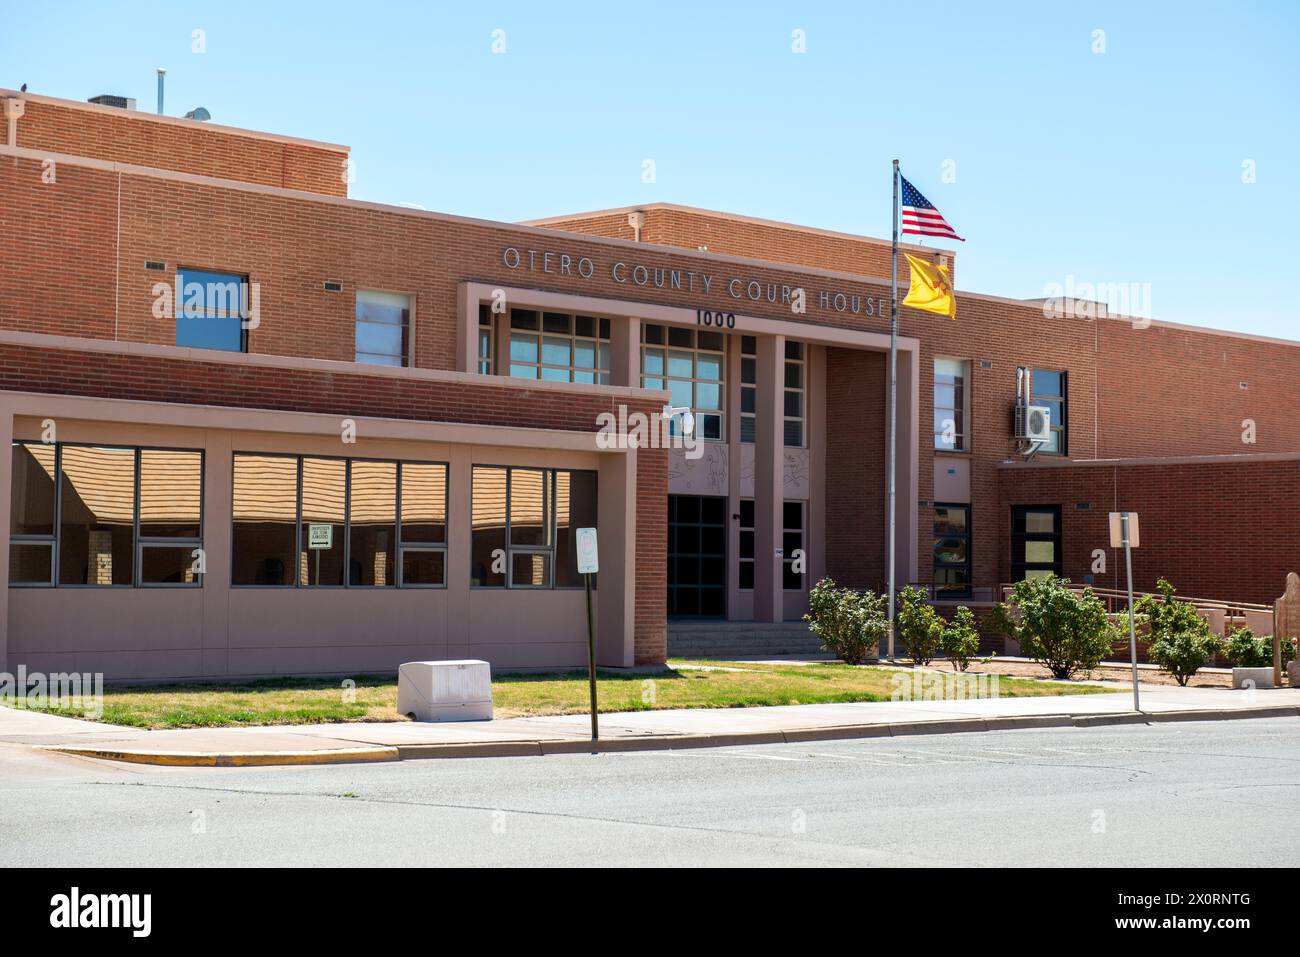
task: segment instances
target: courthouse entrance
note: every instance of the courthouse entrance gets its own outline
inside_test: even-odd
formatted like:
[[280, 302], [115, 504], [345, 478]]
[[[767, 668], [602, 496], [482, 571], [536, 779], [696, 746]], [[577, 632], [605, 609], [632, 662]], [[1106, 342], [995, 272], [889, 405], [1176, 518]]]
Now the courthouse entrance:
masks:
[[726, 617], [726, 497], [670, 495], [668, 499], [667, 584], [667, 614], [671, 617]]

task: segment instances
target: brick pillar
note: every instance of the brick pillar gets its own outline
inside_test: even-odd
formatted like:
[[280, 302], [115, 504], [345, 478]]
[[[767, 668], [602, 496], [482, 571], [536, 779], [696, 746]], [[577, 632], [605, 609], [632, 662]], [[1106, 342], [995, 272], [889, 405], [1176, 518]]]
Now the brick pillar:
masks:
[[781, 547], [783, 516], [783, 393], [785, 336], [777, 335], [757, 339], [757, 429], [755, 455], [755, 552], [754, 621], [778, 622], [783, 620], [782, 562], [777, 550]]

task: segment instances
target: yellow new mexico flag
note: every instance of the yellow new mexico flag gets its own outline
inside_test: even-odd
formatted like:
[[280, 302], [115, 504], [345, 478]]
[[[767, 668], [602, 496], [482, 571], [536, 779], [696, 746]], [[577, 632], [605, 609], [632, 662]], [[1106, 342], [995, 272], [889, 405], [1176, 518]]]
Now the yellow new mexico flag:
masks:
[[904, 252], [910, 266], [910, 284], [908, 293], [902, 304], [908, 306], [954, 318], [956, 310], [954, 294], [949, 273], [947, 267], [933, 264]]

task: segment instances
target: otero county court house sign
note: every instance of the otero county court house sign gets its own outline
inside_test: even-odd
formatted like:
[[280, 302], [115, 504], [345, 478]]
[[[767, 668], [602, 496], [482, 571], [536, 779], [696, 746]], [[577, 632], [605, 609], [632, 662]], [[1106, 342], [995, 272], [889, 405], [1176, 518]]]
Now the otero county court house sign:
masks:
[[[725, 295], [734, 300], [790, 305], [801, 288], [742, 276], [730, 276], [721, 281], [711, 273], [644, 265], [618, 260], [611, 262], [607, 268], [590, 256], [575, 256], [562, 252], [504, 246], [501, 252], [501, 261], [508, 269], [543, 273], [589, 280], [599, 271], [617, 283], [641, 287], [698, 292], [705, 296]], [[874, 297], [834, 290], [816, 290], [816, 302], [821, 309], [841, 313], [888, 317], [889, 303], [885, 296]]]

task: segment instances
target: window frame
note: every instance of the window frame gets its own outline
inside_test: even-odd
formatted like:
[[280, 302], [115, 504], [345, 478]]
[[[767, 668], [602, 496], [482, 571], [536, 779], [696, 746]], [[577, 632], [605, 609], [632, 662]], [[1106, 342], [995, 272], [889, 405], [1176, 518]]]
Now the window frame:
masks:
[[[556, 554], [558, 542], [558, 522], [557, 489], [559, 472], [584, 472], [599, 476], [598, 470], [559, 466], [508, 465], [489, 462], [472, 462], [470, 483], [471, 547], [469, 559], [471, 563], [471, 576], [469, 584], [471, 590], [578, 591], [585, 589], [585, 584], [569, 585], [557, 584]], [[473, 472], [476, 468], [505, 470], [506, 474], [505, 500], [506, 504], [504, 531], [506, 570], [504, 584], [476, 584], [472, 581], [473, 537]], [[514, 545], [511, 541], [511, 499], [514, 471], [541, 471], [543, 475], [543, 507], [547, 545]], [[549, 556], [547, 583], [542, 585], [515, 584], [513, 580], [514, 565], [512, 557], [516, 554], [543, 554]], [[592, 588], [596, 591], [597, 585], [593, 580]]]
[[[243, 449], [232, 451], [231, 460], [231, 589], [312, 590], [355, 589], [365, 591], [408, 588], [443, 589], [448, 587], [447, 553], [449, 545], [450, 463], [446, 461], [414, 459], [397, 459], [379, 456], [345, 456], [302, 453], [266, 452]], [[295, 461], [295, 521], [293, 582], [279, 585], [247, 583], [236, 583], [235, 578], [235, 563], [234, 470], [236, 461], [240, 456], [287, 459]], [[397, 467], [394, 508], [395, 528], [394, 554], [395, 558], [394, 581], [392, 585], [355, 584], [350, 583], [352, 461], [395, 463]], [[341, 461], [345, 463], [343, 546], [343, 583], [338, 585], [314, 585], [301, 582], [301, 567], [303, 515], [303, 466], [306, 459]], [[402, 467], [407, 464], [441, 466], [444, 471], [443, 495], [444, 539], [442, 543], [403, 544], [401, 514]], [[444, 553], [442, 583], [404, 583], [402, 570], [403, 550], [426, 551], [440, 551]]]
[[[639, 357], [639, 380], [642, 388], [660, 389], [671, 392], [670, 380], [687, 381], [686, 377], [670, 375], [669, 366], [671, 352], [690, 352], [692, 369], [690, 379], [692, 394], [690, 408], [696, 422], [693, 440], [724, 444], [728, 442], [727, 419], [727, 367], [730, 341], [735, 337], [715, 330], [700, 330], [692, 326], [642, 322]], [[701, 379], [699, 375], [699, 361], [701, 353], [718, 359], [720, 379]], [[701, 385], [717, 387], [718, 393], [718, 408], [699, 408], [699, 389]], [[658, 375], [646, 373], [646, 355], [651, 349], [663, 353], [663, 371]], [[699, 346], [699, 332], [713, 332], [722, 339], [721, 351]], [[673, 329], [683, 329], [691, 334], [692, 346], [671, 345], [670, 338]], [[706, 436], [701, 426], [704, 417], [717, 418], [719, 435], [715, 437]], [[648, 342], [647, 335], [651, 326], [665, 331], [662, 343]], [[670, 435], [677, 438], [678, 420], [675, 415], [669, 424]], [[661, 386], [647, 385], [647, 380], [658, 380]]]
[[[55, 455], [53, 480], [54, 486], [53, 492], [51, 533], [47, 535], [13, 534], [12, 529], [9, 535], [9, 546], [12, 552], [13, 545], [41, 545], [48, 546], [50, 554], [50, 573], [48, 581], [14, 582], [12, 578], [12, 565], [8, 587], [37, 588], [58, 588], [58, 542], [61, 523], [61, 452], [60, 443], [46, 443], [39, 440], [24, 440], [15, 438], [11, 442], [10, 460], [11, 482], [11, 497], [13, 472], [12, 465], [14, 447], [21, 445], [44, 445], [53, 447]], [[12, 524], [12, 510], [10, 520]]]
[[[1063, 569], [1063, 514], [1061, 505], [1012, 505], [1011, 510], [1011, 561], [1012, 583], [1023, 580], [1027, 570], [1048, 570], [1057, 577], [1061, 577]], [[1054, 559], [1052, 563], [1030, 562], [1021, 556], [1025, 555], [1024, 545], [1031, 541], [1052, 541], [1054, 545]], [[1052, 533], [1017, 531], [1024, 526], [1024, 520], [1029, 512], [1041, 512], [1053, 514], [1053, 531]]]
[[[475, 367], [478, 374], [483, 375], [492, 375], [496, 350], [496, 316], [492, 313], [490, 304], [480, 301], [477, 331]], [[486, 336], [486, 352], [483, 347], [485, 334]]]
[[1039, 372], [1060, 376], [1061, 395], [1047, 394], [1042, 403], [1059, 403], [1061, 413], [1058, 420], [1053, 416], [1050, 428], [1052, 433], [1059, 435], [1056, 450], [1049, 449], [1045, 446], [1040, 446], [1035, 454], [1068, 457], [1068, 405], [1069, 377], [1068, 370], [1042, 367], [1030, 367], [1030, 386], [1031, 404], [1040, 404], [1040, 399], [1036, 382]]
[[[511, 307], [507, 314], [506, 345], [509, 353], [505, 356], [506, 376], [525, 381], [564, 382], [575, 384], [606, 385], [611, 384], [612, 364], [612, 321], [607, 317], [592, 313], [570, 312], [523, 305]], [[567, 340], [569, 345], [569, 362], [565, 365], [544, 361], [545, 341], [549, 338]], [[515, 361], [512, 348], [516, 336], [534, 339], [536, 349], [536, 362]], [[595, 351], [595, 367], [577, 366], [575, 362], [578, 343], [591, 343]], [[568, 333], [546, 332], [545, 323], [547, 315], [567, 316], [569, 329]], [[514, 324], [515, 311], [535, 313], [538, 326], [534, 329], [516, 328]], [[594, 336], [579, 335], [578, 318], [590, 318], [594, 324]], [[568, 372], [568, 380], [543, 378], [544, 370], [563, 370]], [[515, 375], [515, 367], [533, 369], [536, 376]], [[593, 382], [581, 382], [575, 377], [580, 374], [592, 374]]]
[[236, 350], [219, 349], [214, 347], [175, 342], [177, 347], [236, 354], [249, 354], [251, 350], [251, 328], [246, 324], [249, 316], [245, 314], [251, 308], [250, 275], [246, 273], [221, 271], [219, 267], [205, 267], [181, 265], [177, 264], [175, 272], [173, 288], [177, 301], [173, 303], [173, 340], [175, 341], [184, 300], [184, 284], [180, 278], [186, 272], [203, 273], [214, 276], [220, 276], [238, 279], [241, 287], [240, 337], [240, 348]]
[[[790, 569], [795, 559], [785, 549], [786, 536], [797, 533], [799, 537], [798, 548], [804, 552], [805, 568], [807, 563], [808, 548], [806, 538], [808, 531], [808, 502], [803, 500], [786, 500], [782, 499], [782, 527], [781, 532], [782, 554], [782, 589], [784, 593], [795, 594], [805, 594], [809, 591], [807, 573], [800, 573], [799, 578], [802, 584], [797, 588], [787, 587], [785, 576], [793, 573]], [[800, 527], [796, 529], [788, 527], [785, 517], [786, 508], [793, 505], [798, 506], [800, 513]]]
[[[384, 587], [426, 589], [447, 589], [449, 574], [448, 552], [450, 533], [450, 463], [418, 460], [397, 460], [395, 516], [396, 523], [395, 546], [396, 565], [393, 585]], [[443, 539], [442, 543], [424, 542], [407, 544], [403, 541], [402, 502], [403, 483], [405, 467], [407, 465], [441, 466], [443, 470]], [[406, 551], [421, 552], [441, 552], [443, 556], [443, 574], [441, 583], [406, 583], [404, 579], [404, 559]], [[377, 587], [373, 586], [355, 586], [360, 587]]]
[[[739, 392], [740, 443], [752, 445], [756, 444], [757, 432], [757, 402], [758, 398], [757, 377], [757, 337], [752, 335], [742, 335], [740, 347]], [[752, 397], [753, 411], [745, 411], [746, 395]], [[752, 370], [752, 376], [747, 376], [746, 365], [748, 361]], [[750, 422], [750, 437], [746, 437], [746, 422]]]
[[[414, 365], [416, 309], [416, 293], [370, 287], [358, 287], [354, 289], [353, 344], [353, 361], [360, 365], [374, 365], [391, 368], [408, 368]], [[356, 329], [364, 322], [356, 315], [362, 294], [371, 293], [388, 296], [401, 296], [407, 300], [407, 317], [402, 329], [403, 335], [402, 362], [396, 366], [385, 363], [368, 361], [360, 358], [362, 354], [375, 356], [382, 355], [378, 353], [361, 353], [356, 348]], [[385, 324], [365, 321], [366, 325], [387, 325]]]
[[[941, 431], [933, 431], [933, 448], [935, 452], [954, 453], [971, 453], [970, 429], [971, 423], [971, 409], [970, 411], [972, 365], [971, 360], [953, 356], [935, 355], [932, 361], [932, 423], [941, 410], [950, 411], [957, 431], [955, 444], [951, 447], [941, 444]], [[939, 403], [937, 393], [941, 384], [939, 380], [939, 364], [942, 360], [961, 364], [961, 382], [960, 395], [954, 398], [961, 403], [961, 419], [957, 420], [957, 410]]]
[[[193, 582], [142, 582], [143, 548], [185, 548], [202, 550], [205, 530], [206, 456], [204, 449], [146, 445], [142, 446], [80, 441], [46, 443], [36, 440], [14, 438], [11, 442], [11, 449], [17, 445], [53, 445], [55, 452], [53, 531], [51, 535], [9, 535], [9, 545], [47, 545], [51, 550], [51, 574], [48, 582], [8, 582], [7, 586], [13, 588], [125, 589], [132, 588], [202, 588], [206, 573], [198, 572]], [[132, 452], [132, 574], [130, 583], [102, 585], [89, 583], [63, 583], [59, 581], [60, 562], [62, 550], [63, 483], [63, 450], [68, 447]], [[140, 536], [140, 502], [142, 453], [146, 451], [173, 452], [199, 455], [199, 537]]]
[[[934, 527], [937, 523], [937, 515], [932, 520], [932, 556], [931, 591], [934, 598], [971, 598], [973, 593], [973, 564], [972, 507], [970, 503], [935, 502], [932, 510], [945, 509], [962, 510], [965, 514], [965, 532], [958, 534], [949, 533], [941, 536]], [[965, 545], [965, 559], [963, 563], [938, 562], [936, 557], [939, 540], [942, 538], [963, 538]], [[941, 567], [965, 570], [966, 587], [962, 590], [941, 589], [935, 573]]]
[[[783, 420], [782, 439], [784, 448], [802, 449], [807, 447], [808, 371], [808, 347], [803, 341], [786, 339], [785, 343], [782, 370], [782, 412]], [[799, 416], [790, 416], [786, 410], [786, 401], [791, 394], [798, 394], [801, 413]], [[789, 444], [787, 431], [791, 422], [798, 422], [800, 435], [800, 443], [796, 445]], [[800, 385], [796, 388], [789, 386], [786, 376], [791, 366], [796, 366], [799, 370]], [[797, 347], [799, 354], [797, 358], [791, 358], [791, 347]]]
[[[739, 501], [737, 517], [739, 537], [737, 541], [737, 575], [738, 591], [753, 591], [756, 571], [756, 541], [755, 537], [756, 507], [756, 499], [742, 497]], [[750, 569], [750, 585], [745, 585], [741, 570], [747, 565]], [[745, 555], [744, 537], [747, 533], [750, 537], [749, 542], [749, 556]], [[749, 525], [745, 521], [746, 502], [751, 513]]]

